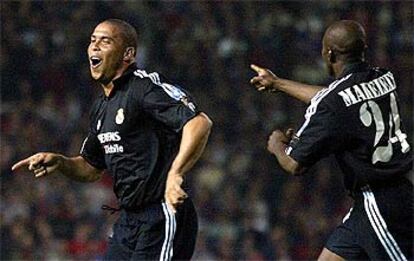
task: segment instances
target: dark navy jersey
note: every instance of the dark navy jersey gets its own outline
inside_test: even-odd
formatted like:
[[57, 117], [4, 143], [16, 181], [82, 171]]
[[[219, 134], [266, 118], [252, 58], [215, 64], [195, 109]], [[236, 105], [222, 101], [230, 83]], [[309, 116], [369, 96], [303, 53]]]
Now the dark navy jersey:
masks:
[[299, 130], [287, 149], [287, 153], [302, 166], [309, 167], [322, 158], [330, 154], [334, 154], [344, 174], [345, 185], [349, 190], [353, 191], [365, 184], [384, 182], [402, 175], [412, 168], [413, 161], [412, 152], [400, 118], [397, 93], [396, 92], [397, 86], [393, 75], [390, 71], [379, 68], [373, 68], [364, 63], [348, 65], [342, 76], [313, 97], [305, 115], [305, 122]]
[[159, 202], [163, 199], [167, 174], [179, 148], [183, 125], [198, 114], [194, 102], [187, 92], [177, 86], [167, 83], [166, 79], [156, 72], [148, 73], [132, 65], [123, 76], [114, 81], [114, 88], [108, 97], [102, 94], [94, 104], [91, 111], [89, 132], [81, 150], [81, 155], [85, 160], [98, 169], [107, 169], [113, 178], [114, 191], [119, 201], [120, 207], [131, 210], [136, 210], [150, 203]]

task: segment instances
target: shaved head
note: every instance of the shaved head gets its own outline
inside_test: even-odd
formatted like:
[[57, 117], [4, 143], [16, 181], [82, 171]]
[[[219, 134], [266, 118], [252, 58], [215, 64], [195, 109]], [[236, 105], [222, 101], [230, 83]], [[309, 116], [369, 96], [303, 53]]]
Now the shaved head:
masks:
[[365, 32], [363, 28], [358, 22], [350, 20], [341, 20], [333, 24], [326, 30], [323, 41], [327, 48], [339, 54], [344, 56], [348, 59], [354, 59], [363, 58], [363, 54], [365, 50], [366, 46], [366, 36]]
[[364, 61], [364, 54], [367, 47], [366, 42], [366, 36], [364, 28], [358, 22], [350, 20], [342, 20], [336, 22], [329, 26], [324, 35], [323, 40], [323, 44], [322, 55], [328, 67], [329, 72], [332, 76], [334, 74], [332, 66], [336, 63], [341, 62], [345, 64]]

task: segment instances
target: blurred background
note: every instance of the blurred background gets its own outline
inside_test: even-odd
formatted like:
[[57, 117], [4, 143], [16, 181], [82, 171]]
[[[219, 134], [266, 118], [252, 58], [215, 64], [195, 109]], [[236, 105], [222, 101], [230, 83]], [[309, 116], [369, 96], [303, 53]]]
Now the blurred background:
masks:
[[301, 127], [305, 106], [282, 94], [258, 94], [248, 83], [254, 74], [249, 68], [251, 62], [268, 67], [280, 76], [310, 83], [326, 84], [333, 79], [327, 78], [320, 56], [322, 34], [329, 24], [340, 19], [355, 19], [364, 25], [369, 39], [368, 62], [393, 70], [399, 85], [401, 112], [412, 145], [413, 135], [413, 51], [414, 43], [413, 1], [361, 2], [340, 1], [306, 2], [168, 2], [64, 1], [60, 2], [1, 1], [1, 185], [0, 206], [1, 260], [99, 260], [105, 252], [108, 234], [117, 216], [101, 210], [102, 203], [116, 206], [109, 174], [97, 183], [85, 184], [73, 182], [62, 176], [51, 176], [37, 181], [26, 172], [11, 173], [10, 168], [13, 162], [39, 151], [54, 151], [73, 156], [78, 154], [81, 143], [87, 133], [89, 108], [94, 98], [101, 90], [90, 78], [86, 50], [91, 32], [100, 21], [109, 18], [124, 19], [136, 27], [140, 35], [137, 62], [141, 68], [162, 73], [191, 92], [202, 110], [212, 117], [215, 124], [209, 144], [201, 160], [188, 176], [194, 201], [198, 210], [200, 229], [194, 260], [299, 260], [316, 258], [329, 234], [348, 212], [351, 202], [343, 188], [341, 174], [329, 158], [315, 166], [307, 176], [300, 178], [289, 177], [281, 171], [276, 162], [265, 150], [268, 136], [274, 128]]

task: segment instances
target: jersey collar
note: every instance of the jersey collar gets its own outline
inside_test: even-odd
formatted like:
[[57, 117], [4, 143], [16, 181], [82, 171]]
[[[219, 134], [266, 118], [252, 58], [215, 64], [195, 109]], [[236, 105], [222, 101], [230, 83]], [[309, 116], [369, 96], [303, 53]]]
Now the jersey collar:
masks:
[[130, 77], [135, 70], [137, 70], [137, 68], [136, 63], [132, 63], [124, 72], [120, 77], [113, 81], [114, 85], [117, 86], [122, 84], [126, 82]]
[[122, 75], [120, 77], [113, 81], [114, 86], [109, 95], [110, 96], [105, 96], [105, 95], [102, 91], [101, 97], [105, 99], [109, 99], [109, 98], [113, 97], [116, 92], [118, 88], [122, 87], [128, 80], [131, 76], [133, 72], [137, 69], [136, 63], [132, 63], [134, 64], [129, 65]]
[[338, 78], [338, 79], [342, 78], [347, 75], [351, 73], [353, 73], [363, 71], [368, 68], [368, 64], [365, 62], [361, 61], [361, 62], [352, 63], [345, 65], [345, 67], [343, 71], [339, 77]]

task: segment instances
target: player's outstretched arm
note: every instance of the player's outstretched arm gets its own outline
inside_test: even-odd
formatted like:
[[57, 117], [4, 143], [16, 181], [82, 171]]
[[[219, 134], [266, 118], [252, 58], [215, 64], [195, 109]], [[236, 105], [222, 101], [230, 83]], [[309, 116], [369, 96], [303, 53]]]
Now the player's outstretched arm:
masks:
[[212, 126], [212, 122], [206, 114], [201, 113], [187, 122], [183, 128], [181, 142], [179, 151], [173, 162], [168, 174], [166, 185], [165, 198], [166, 202], [172, 207], [174, 212], [177, 205], [183, 203], [187, 195], [181, 187], [184, 176], [198, 160], [205, 148]]
[[288, 129], [285, 134], [279, 130], [274, 131], [269, 138], [267, 148], [269, 152], [275, 155], [280, 165], [284, 170], [290, 174], [297, 176], [302, 174], [307, 170], [301, 166], [298, 162], [288, 155], [287, 155], [285, 151], [289, 142], [294, 134], [293, 129]]
[[275, 92], [280, 91], [285, 93], [305, 103], [309, 104], [312, 98], [317, 92], [321, 90], [326, 87], [305, 84], [298, 82], [280, 78], [268, 69], [259, 67], [259, 66], [252, 64], [251, 67], [258, 75], [252, 78], [249, 82], [259, 91], [266, 91]]
[[80, 156], [74, 157], [67, 157], [60, 154], [46, 152], [42, 152], [33, 155], [14, 164], [12, 168], [12, 172], [18, 170], [22, 168], [26, 168], [34, 174], [36, 178], [51, 174], [59, 173], [64, 175], [74, 180], [82, 182], [92, 182], [98, 180], [101, 176], [102, 170], [97, 169], [88, 163], [85, 159]]

